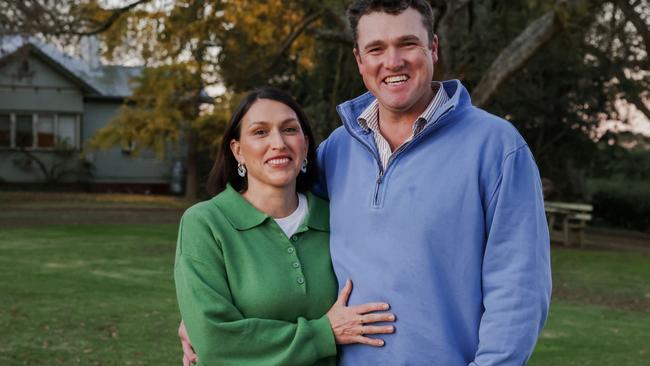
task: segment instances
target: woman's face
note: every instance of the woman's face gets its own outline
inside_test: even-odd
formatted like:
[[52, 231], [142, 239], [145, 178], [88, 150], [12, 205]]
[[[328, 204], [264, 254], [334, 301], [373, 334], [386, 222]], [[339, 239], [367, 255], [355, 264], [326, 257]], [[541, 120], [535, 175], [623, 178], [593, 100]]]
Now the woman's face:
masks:
[[248, 178], [248, 191], [257, 189], [280, 188], [284, 189], [289, 188], [295, 190], [296, 179], [300, 171], [301, 165], [307, 154], [308, 142], [303, 132], [296, 113], [288, 106], [280, 102], [268, 99], [258, 99], [251, 106], [240, 122], [240, 139], [231, 141], [230, 146], [233, 153], [238, 162], [246, 166]]

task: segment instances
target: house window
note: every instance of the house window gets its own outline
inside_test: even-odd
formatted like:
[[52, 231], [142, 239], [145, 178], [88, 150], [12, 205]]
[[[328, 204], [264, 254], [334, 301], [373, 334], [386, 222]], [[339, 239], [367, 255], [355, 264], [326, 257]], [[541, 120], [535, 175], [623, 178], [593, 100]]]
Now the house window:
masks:
[[0, 114], [0, 148], [6, 148], [11, 147], [11, 130], [12, 132], [11, 123], [11, 115], [7, 114]]
[[73, 148], [77, 147], [77, 132], [76, 134], [77, 128], [76, 129], [77, 121], [77, 116], [73, 115], [59, 115], [58, 118], [57, 141], [57, 145], [61, 147], [69, 148]]
[[15, 136], [15, 147], [20, 148], [32, 148], [34, 144], [33, 119], [33, 115], [29, 114], [17, 114], [15, 117], [16, 121]]
[[58, 149], [78, 149], [80, 144], [79, 140], [80, 132], [80, 116], [75, 114], [39, 113], [0, 113], [0, 148], [29, 149], [41, 149], [45, 150]]
[[37, 148], [55, 148], [54, 122], [54, 115], [43, 114], [39, 114], [37, 121], [37, 135], [36, 144]]

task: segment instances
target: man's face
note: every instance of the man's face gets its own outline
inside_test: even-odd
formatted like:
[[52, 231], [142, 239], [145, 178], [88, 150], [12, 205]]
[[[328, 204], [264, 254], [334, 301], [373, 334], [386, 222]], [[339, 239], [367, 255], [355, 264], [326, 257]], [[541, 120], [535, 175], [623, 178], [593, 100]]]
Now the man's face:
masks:
[[432, 97], [431, 83], [433, 75], [434, 64], [437, 60], [437, 40], [436, 36], [429, 44], [427, 31], [422, 22], [421, 14], [413, 8], [409, 8], [397, 15], [380, 12], [375, 12], [362, 16], [359, 21], [357, 30], [358, 36], [357, 47], [354, 52], [360, 73], [367, 88], [378, 100], [380, 107], [394, 113], [406, 114], [423, 112]]

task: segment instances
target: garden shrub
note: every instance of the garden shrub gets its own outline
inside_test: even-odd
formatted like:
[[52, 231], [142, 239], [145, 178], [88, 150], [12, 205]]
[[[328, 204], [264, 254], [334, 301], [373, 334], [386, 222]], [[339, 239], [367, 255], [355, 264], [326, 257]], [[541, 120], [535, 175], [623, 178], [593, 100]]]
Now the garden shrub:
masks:
[[595, 224], [625, 229], [650, 232], [650, 182], [644, 181], [619, 181], [598, 179], [590, 182], [590, 188], [592, 192], [592, 202], [594, 206], [594, 214]]

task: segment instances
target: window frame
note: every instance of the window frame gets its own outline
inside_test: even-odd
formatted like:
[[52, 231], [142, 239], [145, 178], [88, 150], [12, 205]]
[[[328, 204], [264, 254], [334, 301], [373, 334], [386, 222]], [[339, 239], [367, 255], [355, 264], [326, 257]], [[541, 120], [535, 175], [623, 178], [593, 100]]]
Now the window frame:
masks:
[[[24, 147], [25, 150], [32, 151], [56, 151], [60, 150], [73, 151], [81, 151], [81, 114], [73, 112], [27, 111], [0, 111], [0, 114], [9, 115], [10, 125], [10, 146], [0, 146], [0, 150], [21, 150], [22, 147], [16, 147], [16, 129], [17, 125], [16, 120], [16, 115], [32, 115], [32, 144], [28, 147]], [[74, 117], [74, 139], [72, 149], [66, 149], [56, 148], [59, 141], [59, 115], [66, 115]], [[38, 147], [38, 129], [39, 115], [49, 115], [53, 117], [54, 147]]]

